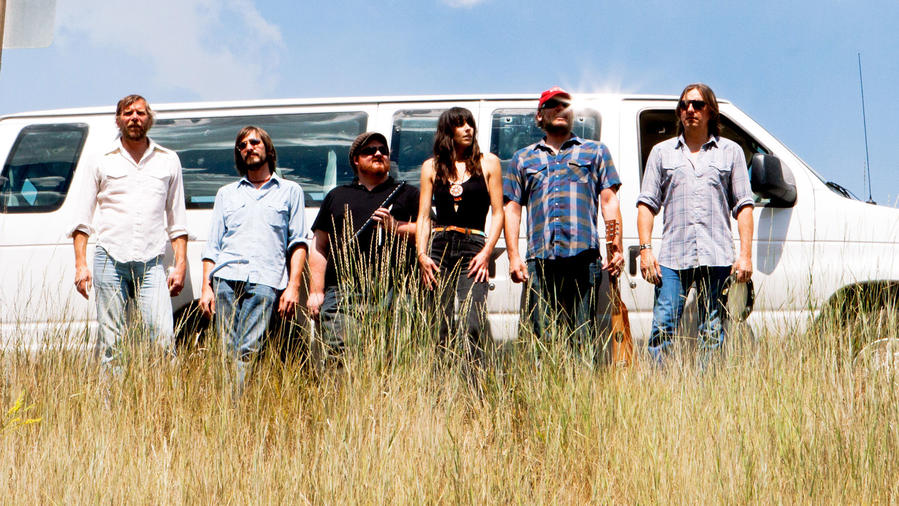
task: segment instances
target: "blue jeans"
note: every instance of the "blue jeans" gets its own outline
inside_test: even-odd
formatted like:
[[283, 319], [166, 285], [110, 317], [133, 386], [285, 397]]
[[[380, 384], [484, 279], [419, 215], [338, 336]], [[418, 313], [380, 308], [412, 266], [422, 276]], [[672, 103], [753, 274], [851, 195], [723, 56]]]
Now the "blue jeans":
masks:
[[[470, 261], [485, 246], [485, 237], [453, 231], [434, 232], [431, 248], [431, 258], [439, 267], [439, 283], [433, 296], [437, 299], [437, 310], [440, 319], [439, 332], [439, 343], [442, 349], [454, 349], [454, 341], [461, 341], [464, 356], [476, 363], [482, 363], [485, 356], [485, 348], [491, 340], [486, 303], [488, 288], [488, 282], [475, 282], [473, 277], [468, 277], [468, 266]], [[454, 318], [455, 299], [458, 299], [460, 312], [460, 329], [455, 329]], [[451, 340], [450, 333], [452, 327], [455, 339]]]
[[542, 259], [528, 259], [527, 264], [529, 278], [526, 289], [522, 291], [522, 308], [536, 335], [545, 339], [551, 335], [551, 325], [560, 325], [563, 332], [569, 333], [572, 344], [583, 346], [594, 346], [595, 360], [606, 344], [598, 340], [609, 326], [609, 295], [600, 289], [603, 283], [602, 261], [596, 250], [589, 250], [572, 257], [548, 260]]
[[661, 284], [655, 287], [655, 298], [652, 329], [648, 345], [650, 356], [659, 364], [672, 344], [671, 338], [676, 334], [682, 316], [687, 293], [690, 287], [695, 284], [697, 289], [700, 358], [704, 364], [713, 352], [721, 348], [725, 339], [725, 311], [721, 293], [731, 270], [729, 266], [718, 267], [702, 266], [690, 269], [676, 270], [661, 266]]
[[[145, 332], [150, 341], [161, 345], [168, 351], [172, 350], [174, 338], [172, 308], [162, 256], [157, 257], [146, 262], [119, 262], [110, 257], [104, 248], [97, 246], [94, 257], [93, 282], [95, 288], [98, 325], [99, 329], [97, 347], [103, 364], [107, 364], [116, 359], [120, 351], [120, 341], [130, 326], [136, 326]], [[135, 312], [139, 312], [140, 319], [134, 320]]]
[[275, 289], [267, 285], [213, 278], [213, 286], [216, 312], [215, 317], [216, 327], [226, 354], [234, 359], [236, 368], [238, 385], [242, 385], [251, 360], [261, 348], [264, 336], [273, 313], [274, 306], [280, 294]]

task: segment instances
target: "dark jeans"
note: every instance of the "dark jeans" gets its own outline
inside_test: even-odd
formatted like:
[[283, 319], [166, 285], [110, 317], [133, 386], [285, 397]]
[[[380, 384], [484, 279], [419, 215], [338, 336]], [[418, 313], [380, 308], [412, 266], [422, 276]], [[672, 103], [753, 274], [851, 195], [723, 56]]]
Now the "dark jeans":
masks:
[[[486, 346], [492, 341], [487, 314], [486, 302], [488, 287], [487, 281], [475, 282], [473, 277], [468, 277], [468, 266], [473, 257], [484, 247], [485, 240], [483, 236], [467, 234], [454, 231], [434, 232], [431, 248], [431, 259], [439, 266], [438, 285], [431, 295], [437, 304], [437, 312], [439, 320], [439, 344], [443, 350], [454, 350], [457, 343], [461, 345], [464, 356], [476, 363], [483, 363]], [[458, 326], [454, 324], [454, 309], [458, 300]]]
[[365, 317], [376, 318], [386, 313], [392, 305], [393, 297], [393, 290], [388, 290], [385, 297], [378, 300], [373, 300], [360, 292], [346, 293], [337, 286], [332, 285], [326, 287], [320, 312], [318, 329], [320, 333], [320, 343], [323, 347], [324, 357], [330, 360], [342, 355], [347, 347], [353, 347], [359, 344], [359, 335], [362, 330], [360, 319]]
[[596, 250], [588, 250], [573, 257], [553, 259], [528, 259], [527, 264], [529, 278], [526, 289], [522, 291], [522, 308], [525, 313], [522, 322], [528, 321], [538, 338], [547, 339], [552, 335], [553, 327], [562, 335], [568, 335], [572, 344], [580, 347], [593, 346], [595, 359], [605, 349], [609, 324], [609, 299], [607, 277], [601, 267], [602, 262]]

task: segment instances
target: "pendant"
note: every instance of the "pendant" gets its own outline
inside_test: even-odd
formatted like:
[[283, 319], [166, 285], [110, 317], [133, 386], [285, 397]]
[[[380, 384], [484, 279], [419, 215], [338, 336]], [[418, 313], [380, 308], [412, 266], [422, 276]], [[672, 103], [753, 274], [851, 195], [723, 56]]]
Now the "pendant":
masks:
[[454, 183], [450, 185], [449, 192], [453, 198], [454, 202], [454, 211], [457, 212], [463, 191], [462, 185], [458, 183]]

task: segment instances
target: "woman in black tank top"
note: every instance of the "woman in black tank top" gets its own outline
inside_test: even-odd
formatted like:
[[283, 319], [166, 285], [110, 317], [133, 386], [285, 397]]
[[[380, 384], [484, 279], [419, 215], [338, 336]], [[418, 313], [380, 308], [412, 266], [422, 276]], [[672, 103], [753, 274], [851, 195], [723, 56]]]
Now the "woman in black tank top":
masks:
[[[477, 142], [474, 116], [467, 109], [454, 107], [440, 115], [434, 143], [434, 156], [424, 162], [421, 173], [420, 202], [417, 222], [416, 245], [423, 281], [438, 302], [440, 347], [453, 350], [458, 342], [467, 358], [477, 363], [482, 362], [486, 347], [491, 340], [486, 308], [488, 269], [493, 251], [503, 228], [502, 177], [499, 159], [491, 153], [482, 154]], [[460, 308], [459, 328], [454, 328], [454, 301], [457, 296]], [[489, 211], [491, 217], [489, 230], [484, 229]], [[431, 219], [433, 204], [436, 214], [433, 225]]]

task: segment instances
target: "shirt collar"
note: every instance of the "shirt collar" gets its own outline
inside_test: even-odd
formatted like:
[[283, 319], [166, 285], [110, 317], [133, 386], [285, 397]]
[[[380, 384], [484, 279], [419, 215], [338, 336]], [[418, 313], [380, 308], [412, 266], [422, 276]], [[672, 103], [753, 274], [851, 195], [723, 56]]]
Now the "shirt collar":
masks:
[[[376, 192], [381, 190], [386, 187], [392, 186], [396, 184], [395, 180], [392, 176], [388, 176], [387, 180], [373, 188], [370, 192]], [[361, 189], [367, 192], [369, 191], [367, 188], [359, 183], [358, 177], [354, 177], [354, 178], [350, 184], [349, 182], [349, 186], [356, 189]]]
[[[565, 150], [572, 145], [578, 145], [583, 144], [584, 140], [576, 135], [572, 133], [570, 138], [565, 141], [561, 146], [559, 151]], [[552, 150], [546, 143], [546, 135], [540, 141], [535, 144], [535, 149], [539, 149], [547, 151], [552, 152]]]
[[[709, 138], [701, 147], [702, 150], [707, 150], [713, 145], [717, 148], [720, 136], [710, 135]], [[675, 148], [686, 147], [686, 143], [682, 133], [677, 137], [677, 142]]]
[[[261, 188], [266, 186], [275, 185], [280, 186], [281, 181], [276, 172], [272, 172], [270, 179], [263, 184]], [[245, 184], [255, 187], [255, 186], [245, 175], [238, 181], [238, 186]]]
[[[121, 135], [119, 135], [111, 144], [109, 148], [105, 154], [111, 154], [117, 152], [127, 153], [122, 143]], [[160, 146], [153, 141], [153, 139], [148, 137], [149, 144], [147, 149], [142, 155], [141, 159], [143, 159], [149, 152], [157, 150], [162, 150], [161, 146]]]

